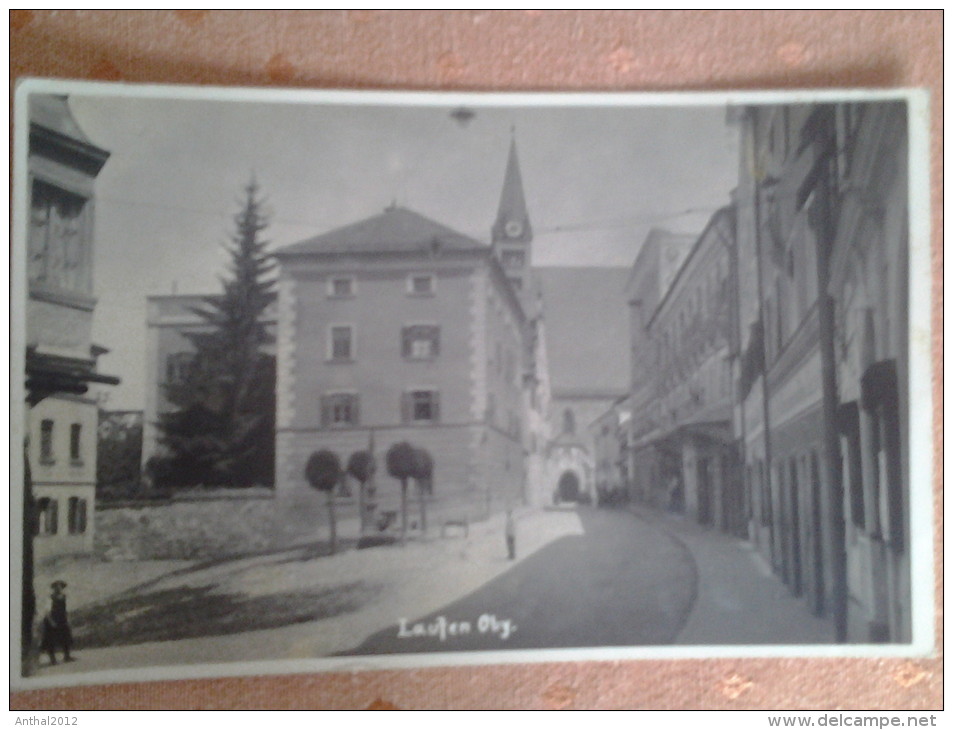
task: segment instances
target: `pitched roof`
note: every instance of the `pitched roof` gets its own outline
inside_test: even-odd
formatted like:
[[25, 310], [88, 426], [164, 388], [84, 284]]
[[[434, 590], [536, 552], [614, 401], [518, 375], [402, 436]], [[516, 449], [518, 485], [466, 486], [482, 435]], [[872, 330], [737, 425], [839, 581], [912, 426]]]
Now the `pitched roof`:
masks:
[[446, 250], [475, 250], [488, 249], [487, 245], [466, 236], [406, 208], [391, 206], [382, 213], [285, 247], [275, 252], [276, 256], [316, 253], [377, 253]]
[[626, 289], [629, 273], [629, 267], [536, 267], [535, 272], [542, 292], [551, 386], [554, 392], [565, 391], [602, 393], [615, 391], [620, 394], [628, 390], [630, 378], [630, 328]]

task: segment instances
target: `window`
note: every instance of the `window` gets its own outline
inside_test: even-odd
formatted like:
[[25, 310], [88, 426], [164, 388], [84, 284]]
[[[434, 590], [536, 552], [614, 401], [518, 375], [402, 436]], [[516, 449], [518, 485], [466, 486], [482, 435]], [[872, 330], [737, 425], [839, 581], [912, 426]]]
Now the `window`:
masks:
[[563, 413], [563, 434], [574, 435], [576, 430], [575, 417], [573, 412], [570, 408], [566, 408]]
[[71, 497], [68, 502], [68, 530], [70, 534], [83, 534], [86, 532], [87, 520], [87, 503], [85, 499], [75, 497]]
[[357, 394], [351, 393], [334, 393], [323, 396], [321, 400], [321, 414], [322, 426], [330, 427], [355, 426], [359, 424], [359, 400]]
[[858, 403], [853, 401], [842, 405], [838, 410], [838, 420], [841, 448], [843, 483], [847, 486], [850, 499], [850, 519], [855, 526], [861, 529], [866, 527], [866, 511], [862, 468], [861, 436]]
[[408, 277], [408, 293], [417, 296], [428, 296], [433, 295], [435, 288], [434, 276], [429, 274], [413, 274]]
[[75, 463], [82, 463], [81, 444], [81, 436], [82, 428], [81, 424], [73, 423], [70, 428], [70, 460]]
[[330, 355], [329, 359], [333, 361], [348, 361], [352, 360], [354, 356], [353, 337], [353, 327], [349, 325], [335, 325], [330, 328]]
[[508, 250], [502, 252], [501, 260], [504, 267], [509, 268], [516, 268], [523, 267], [525, 263], [525, 253], [520, 250]]
[[403, 328], [401, 338], [402, 354], [404, 358], [419, 360], [432, 359], [439, 355], [440, 330], [438, 326], [430, 325], [412, 325]]
[[333, 277], [329, 280], [328, 289], [328, 296], [334, 298], [345, 298], [354, 296], [355, 292], [355, 283], [353, 277]]
[[30, 282], [63, 289], [88, 291], [89, 284], [85, 262], [86, 255], [83, 231], [84, 210], [86, 201], [81, 197], [40, 181], [35, 181], [32, 188], [31, 213], [28, 245], [29, 249], [28, 274]]
[[48, 464], [54, 463], [53, 439], [53, 432], [54, 422], [50, 419], [46, 419], [41, 422], [40, 437], [40, 453], [39, 458], [41, 463]]
[[186, 352], [180, 352], [169, 355], [166, 360], [166, 382], [170, 384], [181, 383], [185, 382], [188, 378], [195, 359], [194, 353]]
[[432, 390], [415, 390], [402, 394], [402, 421], [407, 422], [439, 422], [439, 393]]
[[57, 501], [46, 497], [37, 500], [36, 505], [36, 520], [34, 524], [34, 535], [56, 535], [58, 530]]

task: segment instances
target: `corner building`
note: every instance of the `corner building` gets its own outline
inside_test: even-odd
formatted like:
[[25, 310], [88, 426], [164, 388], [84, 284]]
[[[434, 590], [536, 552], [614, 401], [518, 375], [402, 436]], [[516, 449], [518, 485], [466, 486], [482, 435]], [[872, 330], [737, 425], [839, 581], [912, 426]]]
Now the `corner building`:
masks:
[[35, 503], [33, 516], [34, 552], [37, 561], [65, 554], [90, 552], [93, 547], [98, 415], [97, 402], [88, 391], [90, 383], [117, 384], [119, 379], [97, 373], [97, 358], [109, 350], [92, 343], [92, 326], [96, 302], [93, 286], [95, 180], [110, 155], [89, 140], [73, 118], [66, 96], [36, 95], [30, 98], [29, 175], [30, 216], [28, 235], [28, 278], [26, 370], [29, 411], [27, 417], [28, 448], [27, 455]]
[[335, 451], [345, 464], [350, 454], [373, 444], [380, 465], [376, 481], [381, 498], [398, 487], [386, 473], [383, 456], [391, 445], [404, 440], [426, 449], [435, 457], [433, 515], [439, 519], [478, 519], [507, 502], [526, 499], [521, 416], [526, 321], [517, 296], [490, 247], [405, 208], [391, 207], [378, 215], [285, 248], [275, 253], [282, 267], [279, 282], [276, 488], [280, 497], [313, 501], [313, 492], [303, 476], [308, 456], [320, 447]]

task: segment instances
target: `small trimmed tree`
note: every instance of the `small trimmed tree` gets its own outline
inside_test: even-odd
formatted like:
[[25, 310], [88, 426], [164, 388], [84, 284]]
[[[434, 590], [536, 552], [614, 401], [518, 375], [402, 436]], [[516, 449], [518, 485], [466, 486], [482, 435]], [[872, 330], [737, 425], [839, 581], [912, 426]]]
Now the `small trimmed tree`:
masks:
[[405, 540], [407, 528], [407, 480], [413, 477], [415, 473], [415, 466], [414, 447], [407, 442], [399, 442], [392, 445], [386, 453], [386, 463], [389, 475], [401, 481], [401, 540]]
[[365, 501], [367, 484], [372, 478], [376, 470], [376, 462], [372, 454], [366, 450], [361, 450], [351, 454], [347, 466], [347, 473], [359, 482], [359, 510], [361, 531], [363, 534], [365, 519]]
[[336, 550], [336, 523], [333, 499], [334, 490], [341, 478], [342, 472], [340, 460], [336, 453], [328, 450], [321, 450], [315, 452], [310, 456], [305, 469], [305, 476], [312, 487], [326, 494], [330, 531], [330, 553], [334, 554]]
[[420, 507], [422, 532], [426, 534], [426, 496], [433, 494], [433, 473], [434, 463], [430, 454], [425, 448], [414, 448], [414, 471], [413, 475], [417, 488]]

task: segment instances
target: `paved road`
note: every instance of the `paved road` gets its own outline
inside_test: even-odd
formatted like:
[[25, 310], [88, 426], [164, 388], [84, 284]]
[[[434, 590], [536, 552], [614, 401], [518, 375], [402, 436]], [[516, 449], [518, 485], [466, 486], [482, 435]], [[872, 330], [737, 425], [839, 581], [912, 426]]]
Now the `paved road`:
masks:
[[[585, 534], [563, 536], [467, 596], [425, 616], [406, 616], [405, 620], [371, 636], [359, 646], [341, 655], [413, 652], [600, 646], [664, 645], [672, 643], [685, 622], [694, 602], [697, 585], [696, 566], [685, 546], [663, 530], [627, 512], [580, 508], [578, 512]], [[413, 636], [416, 630], [427, 633], [423, 636]]]

